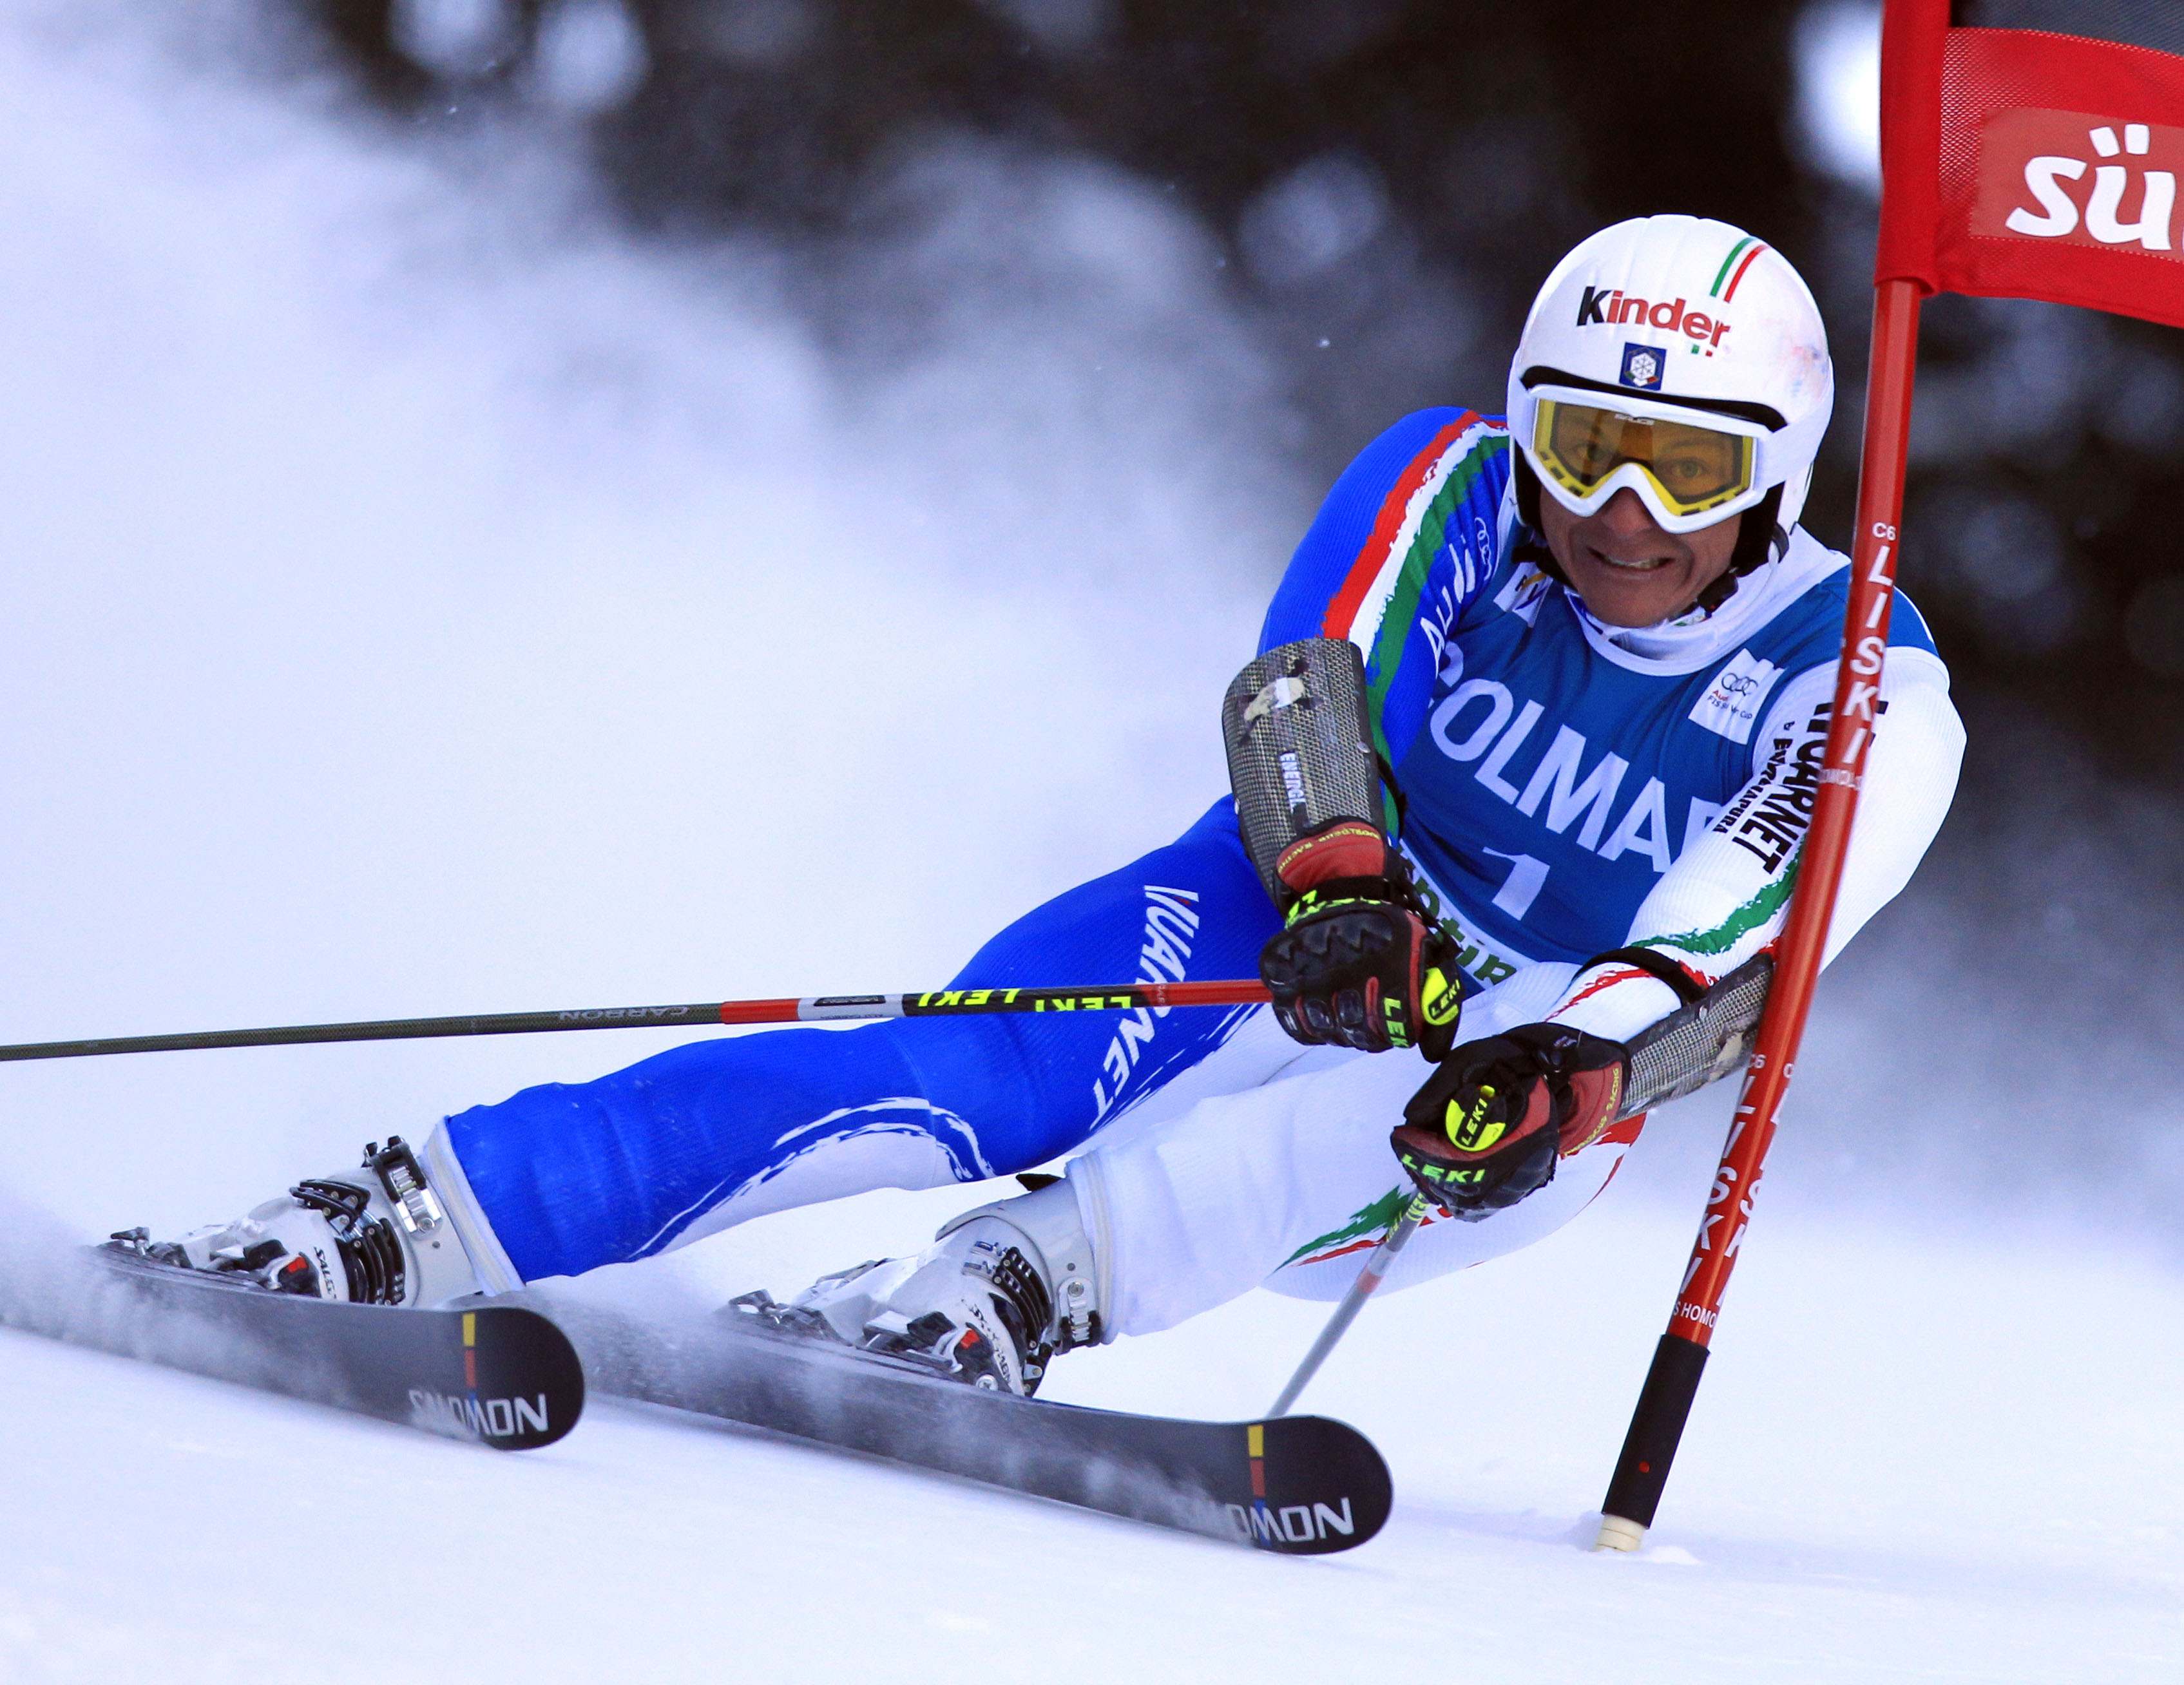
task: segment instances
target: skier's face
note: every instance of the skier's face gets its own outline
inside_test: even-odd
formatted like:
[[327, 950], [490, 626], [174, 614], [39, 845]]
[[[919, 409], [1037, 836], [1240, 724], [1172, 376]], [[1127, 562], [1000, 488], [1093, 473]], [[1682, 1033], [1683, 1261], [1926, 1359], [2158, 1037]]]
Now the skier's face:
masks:
[[1542, 496], [1540, 512], [1546, 542], [1592, 615], [1607, 625], [1635, 628], [1655, 625], [1690, 608], [1702, 591], [1730, 568], [1741, 515], [1734, 515], [1687, 534], [1672, 534], [1658, 526], [1641, 498], [1626, 487], [1591, 515], [1575, 515], [1552, 496]]

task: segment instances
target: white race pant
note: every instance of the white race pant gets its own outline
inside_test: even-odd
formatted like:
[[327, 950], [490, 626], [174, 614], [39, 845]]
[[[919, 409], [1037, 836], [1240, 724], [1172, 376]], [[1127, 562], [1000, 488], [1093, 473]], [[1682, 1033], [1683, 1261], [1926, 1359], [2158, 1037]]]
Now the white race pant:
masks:
[[[1218, 1053], [1205, 1063], [1262, 1086], [1202, 1098], [1178, 1113], [1124, 1123], [1067, 1167], [1088, 1232], [1106, 1253], [1100, 1265], [1110, 1334], [1162, 1331], [1262, 1284], [1291, 1297], [1338, 1299], [1412, 1193], [1387, 1138], [1432, 1067], [1418, 1054], [1294, 1048], [1284, 1059], [1265, 1034], [1282, 1035], [1268, 1013], [1237, 1036], [1233, 1059]], [[1383, 1290], [1399, 1289], [1524, 1247], [1560, 1227], [1602, 1190], [1637, 1132], [1635, 1122], [1558, 1165], [1553, 1182], [1520, 1204], [1476, 1224], [1433, 1217], [1412, 1238]], [[1465, 1003], [1460, 1035], [1469, 1042], [1545, 1018], [1575, 973], [1574, 965], [1534, 965]]]

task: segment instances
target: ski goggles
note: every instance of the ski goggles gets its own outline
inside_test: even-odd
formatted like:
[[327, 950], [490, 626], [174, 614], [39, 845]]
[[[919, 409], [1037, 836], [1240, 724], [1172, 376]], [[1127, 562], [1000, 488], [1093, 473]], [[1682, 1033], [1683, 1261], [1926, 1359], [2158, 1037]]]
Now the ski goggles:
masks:
[[1633, 414], [1607, 407], [1542, 397], [1538, 401], [1531, 453], [1536, 468], [1562, 494], [1558, 499], [1580, 514], [1593, 513], [1621, 486], [1634, 489], [1673, 530], [1691, 531], [1714, 512], [1749, 504], [1755, 483], [1758, 442], [1752, 436], [1655, 415]]

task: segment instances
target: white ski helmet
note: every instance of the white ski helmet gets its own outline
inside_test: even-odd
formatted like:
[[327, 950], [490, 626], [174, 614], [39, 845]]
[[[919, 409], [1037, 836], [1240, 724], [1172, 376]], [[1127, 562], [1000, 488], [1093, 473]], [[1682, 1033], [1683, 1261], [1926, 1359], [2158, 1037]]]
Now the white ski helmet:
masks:
[[[1766, 561], [1774, 529], [1791, 530], [1807, 498], [1814, 459], [1831, 414], [1835, 388], [1823, 322], [1811, 293], [1789, 261], [1753, 236], [1729, 224], [1680, 214], [1625, 220], [1590, 236], [1563, 258], [1536, 295], [1510, 370], [1507, 406], [1511, 432], [1538, 484], [1573, 513], [1592, 514], [1627, 486], [1666, 531], [1687, 533], [1772, 501], [1768, 519], [1739, 548], [1737, 574]], [[1714, 450], [1702, 464], [1680, 462], [1692, 494], [1680, 498], [1658, 473], [1655, 438], [1696, 438]], [[1674, 436], [1657, 430], [1661, 422], [1678, 425]]]

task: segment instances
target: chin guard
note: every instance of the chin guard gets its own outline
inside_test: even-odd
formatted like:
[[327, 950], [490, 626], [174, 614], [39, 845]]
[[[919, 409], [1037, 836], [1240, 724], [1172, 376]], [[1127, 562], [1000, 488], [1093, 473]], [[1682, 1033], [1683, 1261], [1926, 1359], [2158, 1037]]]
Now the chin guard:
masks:
[[1279, 646], [1247, 665], [1228, 687], [1222, 705], [1224, 742], [1244, 844], [1271, 898], [1282, 906], [1285, 897], [1276, 865], [1295, 842], [1344, 819], [1384, 828], [1383, 795], [1368, 712], [1363, 660], [1355, 646], [1345, 640], [1314, 637]]

